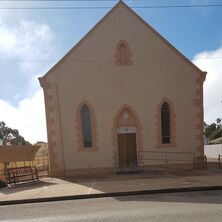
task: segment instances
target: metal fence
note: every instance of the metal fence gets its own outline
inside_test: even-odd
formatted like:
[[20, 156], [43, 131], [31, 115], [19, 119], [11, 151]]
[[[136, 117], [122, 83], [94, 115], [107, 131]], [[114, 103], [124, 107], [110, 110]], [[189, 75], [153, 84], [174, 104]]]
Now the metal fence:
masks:
[[221, 168], [222, 168], [222, 155], [220, 154], [218, 154], [218, 167]]
[[[47, 156], [42, 156], [44, 157], [34, 157], [36, 158], [32, 161], [28, 161], [10, 162], [7, 166], [7, 168], [12, 168], [28, 166], [36, 166], [38, 170], [40, 176], [44, 175], [48, 175], [49, 160]], [[0, 176], [4, 177], [4, 164], [2, 163], [0, 163]]]
[[[196, 166], [195, 154], [190, 152], [181, 152], [163, 151], [142, 151], [139, 153], [143, 156], [144, 164], [145, 165], [149, 165], [158, 166], [162, 167], [167, 168], [171, 165], [180, 164], [180, 165], [184, 164], [188, 164], [193, 168], [197, 167]], [[204, 159], [204, 163], [203, 163], [206, 168], [207, 165], [207, 161], [205, 157]]]

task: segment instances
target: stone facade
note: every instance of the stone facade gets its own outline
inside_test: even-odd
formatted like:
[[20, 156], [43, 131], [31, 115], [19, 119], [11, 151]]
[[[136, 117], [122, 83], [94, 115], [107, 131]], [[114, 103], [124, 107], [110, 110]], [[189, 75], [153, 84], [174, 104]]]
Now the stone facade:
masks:
[[[136, 133], [137, 167], [143, 167], [150, 164], [155, 164], [155, 161], [148, 161], [144, 159], [155, 159], [155, 152], [159, 153], [172, 152], [177, 156], [190, 153], [197, 159], [203, 158], [203, 133], [202, 129], [203, 117], [203, 84], [206, 73], [200, 70], [179, 52], [136, 14], [124, 3], [120, 1], [105, 17], [94, 26], [90, 32], [61, 59], [40, 81], [44, 91], [46, 111], [47, 129], [50, 160], [50, 175], [55, 176], [72, 176], [82, 174], [115, 172], [119, 167], [119, 161], [118, 130], [124, 130], [123, 127]], [[92, 133], [92, 147], [88, 148], [83, 147], [80, 114], [80, 108], [85, 104], [89, 108]], [[170, 109], [170, 143], [164, 145], [161, 140], [161, 116], [160, 111], [162, 102], [168, 102]], [[125, 111], [129, 119], [125, 122], [119, 118]]]

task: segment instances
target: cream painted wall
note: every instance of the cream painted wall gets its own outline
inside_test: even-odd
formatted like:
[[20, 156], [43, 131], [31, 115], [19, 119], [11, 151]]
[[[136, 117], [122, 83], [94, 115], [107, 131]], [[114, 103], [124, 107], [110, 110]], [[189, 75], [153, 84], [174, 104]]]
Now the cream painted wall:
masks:
[[[74, 51], [47, 76], [47, 82], [57, 85], [58, 106], [61, 128], [61, 137], [62, 143], [63, 153], [60, 150], [60, 155], [64, 155], [64, 167], [67, 169], [75, 169], [105, 167], [113, 167], [113, 139], [112, 129], [114, 116], [123, 104], [126, 104], [133, 108], [137, 113], [142, 126], [142, 136], [143, 146], [145, 150], [160, 151], [162, 150], [188, 152], [192, 152], [196, 153], [196, 118], [197, 108], [195, 104], [196, 94], [196, 80], [198, 72], [150, 30], [127, 9], [123, 7], [121, 8], [116, 8]], [[88, 152], [79, 152], [77, 140], [77, 108], [81, 102], [86, 100], [94, 107], [97, 129], [97, 145], [98, 151]], [[176, 147], [162, 148], [157, 148], [156, 122], [157, 108], [159, 103], [165, 96], [174, 104], [174, 108], [176, 115]], [[133, 65], [121, 66], [114, 65], [115, 61], [114, 55], [116, 45], [122, 38], [129, 44], [132, 54], [132, 59]]]

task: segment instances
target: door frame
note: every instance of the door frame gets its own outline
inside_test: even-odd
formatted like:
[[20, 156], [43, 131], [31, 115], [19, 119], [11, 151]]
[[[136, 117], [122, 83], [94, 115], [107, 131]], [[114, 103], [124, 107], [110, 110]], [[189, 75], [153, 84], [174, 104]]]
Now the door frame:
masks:
[[137, 130], [135, 126], [122, 126], [124, 127], [119, 127], [116, 129], [116, 133], [119, 134], [135, 133], [137, 133]]
[[[124, 126], [122, 127], [118, 127], [116, 130], [117, 141], [118, 157], [118, 167], [120, 170], [120, 163], [119, 148], [118, 134], [136, 134], [136, 145], [135, 143], [136, 147], [136, 166], [134, 167], [138, 167], [138, 154], [137, 139], [137, 130], [135, 126]], [[128, 166], [127, 168], [129, 168]]]
[[[113, 126], [111, 130], [112, 132], [112, 137], [113, 147], [112, 151], [113, 157], [113, 168], [115, 173], [116, 169], [118, 172], [119, 167], [118, 140], [117, 135], [118, 123], [118, 119], [120, 115], [120, 114], [124, 109], [128, 109], [132, 114], [134, 117], [136, 121], [136, 124], [131, 126], [136, 128], [136, 135], [137, 153], [137, 165], [138, 167], [142, 165], [143, 163], [143, 155], [142, 151], [144, 150], [143, 146], [142, 131], [142, 127], [138, 116], [136, 112], [129, 105], [125, 104], [121, 106], [121, 107], [116, 113], [114, 116], [113, 121]], [[122, 126], [123, 128], [125, 127], [123, 126]]]
[[[118, 134], [136, 134], [136, 145], [135, 143], [136, 149], [135, 147], [136, 151], [135, 149], [136, 153], [136, 166], [134, 167], [138, 167], [138, 153], [137, 138], [137, 131], [136, 127], [132, 126], [126, 126], [122, 127], [118, 127], [116, 131], [117, 135], [117, 139], [118, 153], [118, 167], [120, 170], [120, 163], [119, 148], [118, 138]], [[129, 168], [129, 167], [130, 166], [126, 167]]]

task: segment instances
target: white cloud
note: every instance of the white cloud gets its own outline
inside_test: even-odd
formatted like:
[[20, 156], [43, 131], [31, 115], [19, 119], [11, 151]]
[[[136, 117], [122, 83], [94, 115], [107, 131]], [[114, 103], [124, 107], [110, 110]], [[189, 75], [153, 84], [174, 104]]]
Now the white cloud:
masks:
[[[25, 137], [25, 139], [33, 143], [40, 140], [47, 141], [46, 132], [45, 110], [43, 97], [43, 93], [38, 83], [37, 76], [42, 76], [51, 64], [48, 63], [24, 62], [13, 63], [8, 63], [12, 71], [13, 80], [20, 79], [22, 75], [23, 82], [19, 82], [19, 86], [15, 84], [8, 79], [8, 84], [7, 84], [14, 93], [14, 99], [18, 101], [19, 98], [25, 98], [18, 102], [17, 106], [11, 105], [12, 101], [0, 100], [0, 121], [4, 121], [9, 127], [18, 129], [21, 135]], [[54, 33], [49, 25], [26, 18], [33, 18], [30, 12], [21, 10], [17, 11], [7, 10], [3, 10], [0, 14], [0, 60], [21, 61], [26, 60], [26, 61], [39, 60], [50, 60], [56, 57]], [[0, 3], [1, 7], [17, 6], [17, 3], [13, 2], [9, 2], [5, 3]], [[5, 78], [4, 73], [0, 73], [0, 78]], [[22, 88], [28, 88], [25, 92], [20, 90]], [[22, 7], [26, 5], [26, 3], [22, 3]], [[20, 2], [17, 7], [21, 7]]]
[[40, 24], [33, 21], [25, 20], [23, 19], [13, 26], [10, 26], [4, 23], [1, 24], [0, 31], [1, 35], [0, 36], [0, 43], [1, 53], [11, 57], [30, 58], [28, 57], [35, 58], [39, 56], [45, 55], [41, 52], [46, 52], [48, 56], [49, 49], [47, 47], [52, 40], [53, 36], [49, 26], [45, 24]]
[[194, 56], [193, 62], [197, 65], [197, 66], [203, 70], [208, 72], [204, 86], [204, 118], [207, 123], [210, 123], [215, 122], [218, 117], [222, 118], [222, 64], [222, 47], [221, 47], [216, 50], [202, 52]]
[[52, 31], [49, 26], [45, 24], [41, 24], [34, 21], [24, 20], [26, 19], [21, 19], [17, 24], [11, 25], [2, 22], [0, 26], [0, 58], [6, 58], [6, 60], [21, 60], [25, 62], [20, 63], [20, 67], [24, 73], [28, 75], [33, 74], [33, 70], [39, 69], [39, 64], [31, 62], [29, 61], [38, 60], [45, 60], [50, 57], [53, 53], [54, 49], [54, 43], [53, 45], [54, 36]]
[[12, 128], [18, 129], [21, 135], [25, 137], [25, 139], [33, 143], [41, 140], [42, 141], [47, 141], [46, 134], [45, 108], [44, 107], [43, 93], [42, 90], [38, 90], [32, 98], [27, 98], [20, 101], [18, 108], [11, 105], [7, 102], [3, 100], [0, 100], [0, 120], [5, 122], [7, 126], [11, 127]]

